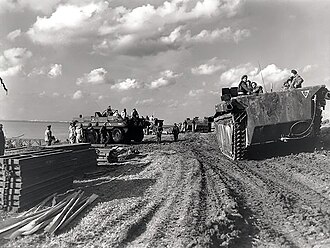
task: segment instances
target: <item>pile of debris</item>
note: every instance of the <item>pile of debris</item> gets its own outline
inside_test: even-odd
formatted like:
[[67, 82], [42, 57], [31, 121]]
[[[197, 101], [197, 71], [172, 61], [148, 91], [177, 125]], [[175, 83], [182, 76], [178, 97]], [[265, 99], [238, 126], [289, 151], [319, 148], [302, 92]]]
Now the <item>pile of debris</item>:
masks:
[[98, 165], [101, 166], [112, 164], [113, 165], [116, 163], [121, 163], [131, 159], [138, 158], [142, 158], [146, 156], [145, 154], [140, 154], [140, 152], [136, 149], [118, 146], [115, 146], [110, 149], [108, 153], [104, 154], [99, 153]]
[[[48, 197], [39, 204], [23, 214], [17, 217], [9, 219], [1, 223], [0, 234], [0, 238], [12, 239], [21, 236], [30, 235], [43, 230], [45, 232], [52, 234], [58, 233], [62, 230], [88, 206], [98, 198], [99, 195], [93, 194], [89, 197], [83, 197], [84, 192], [80, 190], [70, 194], [65, 197], [61, 201], [57, 201], [58, 197], [54, 194]], [[51, 206], [47, 206], [47, 204], [51, 204]]]
[[111, 148], [107, 156], [107, 160], [109, 163], [114, 162], [119, 162], [137, 157], [137, 156], [139, 153], [139, 151], [135, 149], [131, 148], [128, 149], [123, 147], [116, 146], [116, 147]]

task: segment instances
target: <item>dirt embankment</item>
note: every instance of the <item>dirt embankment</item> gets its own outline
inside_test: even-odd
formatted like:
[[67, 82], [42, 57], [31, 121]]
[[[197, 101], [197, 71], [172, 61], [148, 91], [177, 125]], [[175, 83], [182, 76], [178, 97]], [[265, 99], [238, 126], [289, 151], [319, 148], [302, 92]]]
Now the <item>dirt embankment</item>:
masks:
[[143, 144], [134, 146], [142, 152], [148, 152], [148, 156], [139, 161], [119, 167], [103, 176], [76, 181], [75, 186], [83, 189], [89, 193], [95, 193], [100, 195], [98, 202], [61, 234], [53, 237], [40, 234], [22, 238], [5, 244], [10, 247], [182, 247], [330, 247], [330, 173], [329, 169], [330, 159], [330, 152], [325, 150], [254, 161], [233, 162], [220, 154], [213, 134], [182, 135], [179, 142], [173, 143], [170, 136], [166, 137], [164, 143], [160, 145], [156, 144], [153, 137]]

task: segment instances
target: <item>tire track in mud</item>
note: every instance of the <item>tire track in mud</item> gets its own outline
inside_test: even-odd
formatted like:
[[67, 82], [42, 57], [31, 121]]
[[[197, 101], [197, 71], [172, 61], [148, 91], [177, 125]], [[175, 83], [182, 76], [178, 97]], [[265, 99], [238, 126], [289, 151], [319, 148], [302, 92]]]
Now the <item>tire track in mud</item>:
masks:
[[[197, 243], [200, 241], [194, 239], [199, 233], [195, 236], [193, 232], [198, 222], [195, 217], [201, 216], [198, 212], [195, 216], [193, 211], [202, 209], [194, 206], [199, 203], [198, 198], [199, 196], [197, 192], [202, 192], [199, 188], [193, 188], [195, 180], [201, 180], [201, 177], [197, 167], [191, 164], [192, 160], [191, 158], [184, 159], [174, 153], [171, 160], [178, 161], [175, 169], [167, 169], [165, 177], [160, 180], [169, 181], [168, 186], [160, 184], [160, 187], [166, 189], [163, 197], [166, 199], [160, 207], [155, 211], [153, 216], [149, 219], [146, 231], [134, 239], [128, 240], [132, 242], [127, 246], [134, 247], [147, 243], [150, 247], [155, 247], [167, 245], [172, 246], [185, 246]], [[200, 186], [200, 184], [195, 182], [195, 186]], [[153, 193], [153, 197], [159, 195]], [[189, 223], [193, 222], [194, 226]], [[181, 159], [175, 159], [175, 157], [179, 158]]]
[[330, 225], [329, 214], [330, 205], [328, 199], [303, 184], [284, 174], [279, 172], [276, 174], [277, 169], [273, 167], [271, 170], [273, 175], [271, 175], [269, 168], [262, 166], [257, 168], [253, 167], [251, 163], [240, 163], [239, 166], [245, 171], [247, 171], [256, 177], [265, 182], [270, 194], [274, 196], [274, 198], [278, 200], [279, 205], [282, 209], [282, 213], [287, 215], [287, 217], [291, 221], [285, 223], [287, 228], [292, 232], [293, 229], [305, 239], [305, 244], [313, 245], [321, 239], [329, 238], [329, 234], [328, 230]]
[[[260, 223], [254, 218], [253, 213], [251, 209], [255, 209], [256, 206], [252, 206], [247, 204], [246, 196], [242, 196], [249, 193], [246, 192], [246, 185], [236, 178], [231, 175], [233, 173], [229, 173], [225, 170], [213, 164], [217, 164], [219, 161], [212, 160], [207, 162], [210, 169], [217, 173], [220, 179], [228, 190], [230, 195], [234, 198], [237, 203], [239, 212], [242, 216], [242, 220], [241, 223], [237, 223], [237, 227], [240, 233], [237, 238], [230, 243], [228, 247], [250, 247], [256, 244], [255, 240], [259, 240], [257, 235], [261, 229], [270, 229], [270, 233], [274, 236], [282, 236], [275, 230], [271, 230], [271, 223]], [[199, 156], [204, 157], [197, 151], [196, 151]], [[295, 247], [292, 243], [290, 247]], [[210, 180], [214, 180], [214, 178], [210, 178]], [[256, 204], [258, 209], [259, 204]]]
[[[243, 203], [245, 200], [245, 204], [251, 204], [251, 207], [262, 222], [256, 224], [261, 225], [259, 228], [268, 230], [270, 237], [276, 239], [273, 241], [285, 246], [293, 247], [297, 246], [301, 247], [307, 244], [308, 240], [303, 237], [304, 231], [303, 233], [304, 228], [302, 228], [298, 225], [293, 224], [287, 221], [286, 218], [289, 214], [281, 206], [277, 206], [278, 202], [278, 198], [274, 197], [274, 194], [269, 194], [272, 192], [286, 196], [287, 189], [279, 190], [276, 184], [270, 184], [263, 178], [257, 177], [244, 168], [239, 165], [239, 163], [230, 161], [226, 158], [221, 158], [221, 155], [211, 154], [215, 152], [220, 153], [216, 150], [210, 149], [201, 149], [199, 146], [193, 149], [195, 149], [199, 156], [209, 162], [210, 167], [220, 173], [222, 178], [227, 184], [230, 189], [238, 196], [238, 199], [243, 197]], [[272, 231], [265, 227], [271, 227]], [[213, 165], [218, 164], [218, 167]]]

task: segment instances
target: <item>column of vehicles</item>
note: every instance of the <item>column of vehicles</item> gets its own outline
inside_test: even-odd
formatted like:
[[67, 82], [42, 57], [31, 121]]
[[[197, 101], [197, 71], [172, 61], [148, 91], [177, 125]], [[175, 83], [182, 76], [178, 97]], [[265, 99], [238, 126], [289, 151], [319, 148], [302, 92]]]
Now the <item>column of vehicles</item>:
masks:
[[285, 143], [290, 144], [287, 149], [294, 149], [298, 143], [314, 148], [317, 144], [317, 139], [320, 133], [322, 117], [322, 110], [325, 110], [326, 100], [330, 100], [330, 93], [324, 85], [305, 87], [301, 85], [296, 86], [286, 81], [282, 90], [275, 92], [260, 92], [256, 94], [244, 91], [240, 87], [222, 88], [221, 102], [214, 107], [216, 111], [214, 118], [217, 139], [221, 152], [233, 160], [242, 160], [247, 158], [248, 152], [253, 148], [261, 149], [265, 144], [272, 143], [282, 144]]
[[179, 123], [179, 125], [181, 132], [199, 132], [204, 133], [211, 132], [212, 130], [213, 117], [205, 117], [202, 119], [199, 118], [199, 117], [195, 117], [191, 119], [190, 118], [186, 118], [183, 122], [184, 123]]
[[[103, 113], [99, 112], [95, 112], [94, 116], [85, 116], [79, 115], [79, 117], [74, 117], [72, 122], [76, 125], [82, 127], [86, 142], [95, 143], [101, 143], [105, 144], [110, 143], [128, 143], [132, 141], [139, 142], [143, 141], [144, 135], [144, 129], [150, 126], [152, 124], [144, 118], [139, 116], [138, 112], [134, 108], [131, 116], [128, 116], [125, 109], [119, 114], [117, 110], [112, 112], [110, 105], [107, 110], [103, 111]], [[92, 131], [94, 133], [90, 139], [89, 136]]]

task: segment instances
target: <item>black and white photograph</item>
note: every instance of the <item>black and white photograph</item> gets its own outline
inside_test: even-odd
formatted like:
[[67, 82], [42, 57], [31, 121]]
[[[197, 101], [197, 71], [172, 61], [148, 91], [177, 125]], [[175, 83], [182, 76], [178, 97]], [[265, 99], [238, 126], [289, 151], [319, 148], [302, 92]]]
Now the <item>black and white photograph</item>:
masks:
[[31, 248], [163, 247], [294, 248], [330, 248], [330, 0], [16, 0], [0, 0], [0, 247]]

